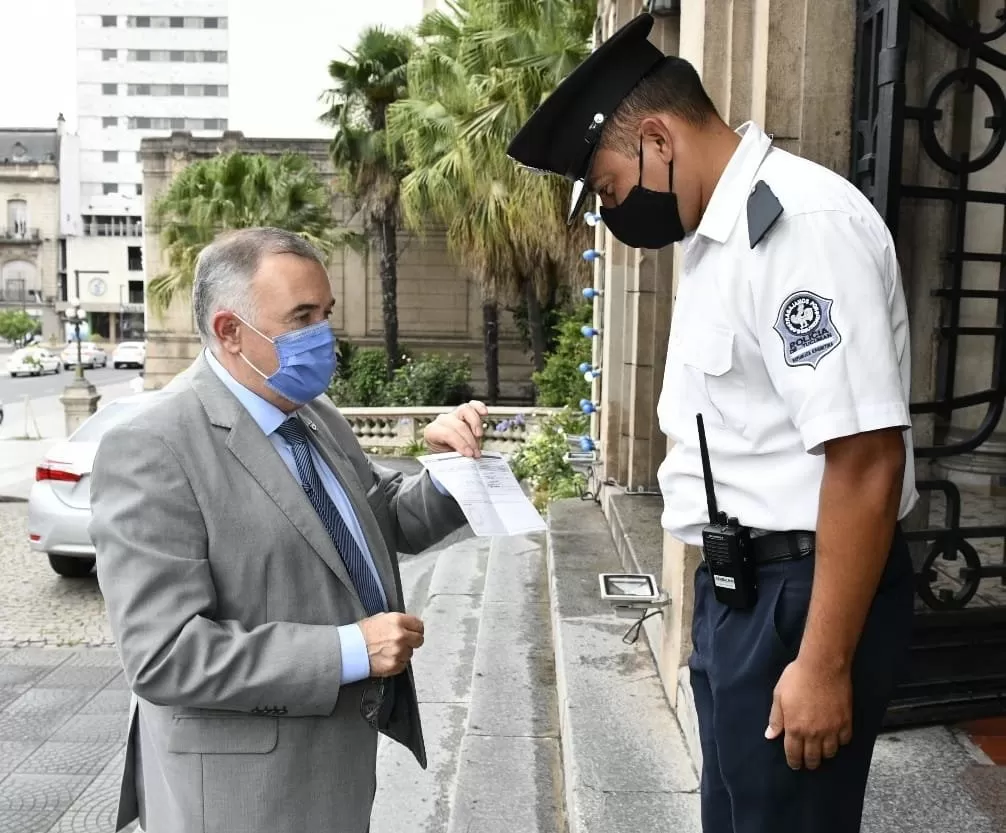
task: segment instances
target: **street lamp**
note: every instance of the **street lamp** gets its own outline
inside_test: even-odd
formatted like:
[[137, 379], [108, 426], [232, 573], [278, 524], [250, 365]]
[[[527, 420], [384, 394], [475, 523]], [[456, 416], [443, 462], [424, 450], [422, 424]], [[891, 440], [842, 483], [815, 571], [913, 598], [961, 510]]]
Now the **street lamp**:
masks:
[[74, 331], [77, 349], [77, 359], [75, 377], [78, 382], [84, 381], [83, 367], [82, 362], [82, 351], [80, 335], [80, 329], [86, 317], [86, 314], [79, 304], [79, 297], [73, 296], [68, 301], [68, 306], [63, 312], [64, 322], [73, 327]]

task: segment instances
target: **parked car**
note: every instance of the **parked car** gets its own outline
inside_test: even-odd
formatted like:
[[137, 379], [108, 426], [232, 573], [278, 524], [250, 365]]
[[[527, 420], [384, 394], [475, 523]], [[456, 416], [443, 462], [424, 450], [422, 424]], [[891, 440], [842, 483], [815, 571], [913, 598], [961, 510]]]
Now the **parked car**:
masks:
[[7, 359], [7, 371], [11, 377], [22, 376], [37, 376], [47, 373], [60, 373], [60, 358], [49, 350], [35, 346], [18, 349]]
[[124, 367], [136, 367], [141, 369], [145, 366], [146, 348], [146, 342], [136, 341], [126, 341], [120, 343], [113, 352], [112, 358], [113, 368], [118, 369]]
[[[81, 353], [80, 361], [83, 367], [91, 369], [107, 366], [108, 357], [104, 349], [95, 343], [82, 341], [80, 345]], [[60, 357], [64, 367], [68, 369], [77, 365], [77, 342], [71, 341], [66, 345]]]
[[95, 563], [95, 550], [88, 533], [91, 514], [89, 490], [91, 470], [100, 439], [112, 427], [131, 418], [151, 403], [157, 392], [147, 392], [111, 401], [86, 420], [68, 439], [54, 446], [36, 468], [35, 481], [29, 494], [28, 507], [29, 544], [32, 551], [46, 553], [52, 569], [61, 576], [81, 578], [89, 575]]

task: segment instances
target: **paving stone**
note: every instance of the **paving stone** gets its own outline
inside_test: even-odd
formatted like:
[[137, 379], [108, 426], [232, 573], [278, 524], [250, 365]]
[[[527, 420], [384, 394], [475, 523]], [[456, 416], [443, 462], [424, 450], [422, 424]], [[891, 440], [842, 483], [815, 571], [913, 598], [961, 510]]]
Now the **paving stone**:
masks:
[[97, 665], [98, 666], [63, 664], [39, 680], [37, 685], [46, 688], [83, 688], [98, 689], [103, 687], [113, 679], [119, 672], [117, 667]]
[[27, 684], [19, 685], [0, 685], [0, 710], [4, 709], [9, 703], [15, 700], [31, 687]]
[[113, 678], [105, 687], [105, 690], [124, 690], [128, 691], [129, 687], [122, 673], [121, 672]]
[[53, 824], [57, 822], [63, 814], [63, 810], [57, 808], [45, 810], [24, 810], [20, 811], [0, 810], [0, 830], [4, 833], [44, 833], [52, 828]]
[[5, 710], [7, 714], [61, 714], [68, 716], [76, 712], [81, 704], [81, 695], [79, 691], [68, 689], [47, 689], [35, 687], [27, 691], [7, 706]]
[[[100, 773], [88, 786], [48, 833], [113, 833], [115, 823], [124, 757], [124, 751], [120, 751], [109, 760]], [[137, 830], [135, 823], [122, 832]]]
[[425, 627], [425, 643], [413, 657], [418, 699], [422, 703], [456, 703], [468, 701], [472, 683], [472, 666], [474, 659], [482, 602], [481, 595], [439, 595], [430, 599], [422, 614]]
[[[114, 644], [105, 612], [104, 602], [96, 578], [69, 580], [57, 576], [51, 569], [45, 556], [31, 551], [27, 542], [27, 504], [0, 503], [0, 563], [6, 578], [0, 614], [0, 647], [32, 646], [21, 650], [44, 651], [41, 646], [67, 646], [86, 645], [109, 646]], [[48, 654], [41, 664], [58, 663], [56, 654]], [[0, 658], [0, 670], [11, 661], [11, 655]], [[0, 685], [5, 683], [0, 674]], [[25, 662], [30, 656], [17, 661]]]
[[52, 668], [60, 665], [73, 657], [74, 650], [66, 648], [23, 647], [7, 651], [5, 655], [0, 661], [5, 665], [14, 665], [37, 666]]
[[89, 776], [55, 775], [24, 775], [16, 773], [7, 777], [0, 785], [0, 810], [43, 813], [55, 810], [63, 812], [93, 779]]
[[42, 741], [49, 737], [66, 719], [66, 715], [55, 715], [51, 713], [39, 713], [9, 714], [5, 712], [0, 712], [0, 741]]
[[120, 748], [120, 743], [76, 743], [48, 741], [40, 746], [18, 765], [16, 769], [17, 774], [97, 775]]
[[[32, 751], [39, 746], [39, 741], [0, 741], [0, 780], [16, 769], [19, 764], [32, 753]], [[0, 831], [4, 830], [0, 826]]]
[[451, 595], [481, 595], [484, 590], [486, 570], [493, 539], [483, 538], [472, 538], [453, 546], [436, 562], [427, 592], [430, 599], [442, 594]]
[[33, 684], [51, 671], [51, 667], [24, 665], [0, 665], [0, 686], [4, 687]]
[[115, 715], [99, 715], [89, 714], [73, 716], [59, 727], [50, 737], [54, 740], [87, 743], [125, 743], [127, 738], [128, 722], [128, 717], [126, 713]]
[[120, 689], [106, 689], [100, 691], [79, 709], [78, 714], [93, 714], [128, 715], [131, 694], [128, 690]]
[[75, 667], [113, 668], [121, 672], [121, 660], [116, 648], [89, 647], [85, 650], [73, 650], [63, 666], [64, 668]]
[[485, 602], [530, 602], [547, 603], [549, 599], [545, 563], [545, 545], [540, 536], [497, 539], [490, 557], [485, 586]]

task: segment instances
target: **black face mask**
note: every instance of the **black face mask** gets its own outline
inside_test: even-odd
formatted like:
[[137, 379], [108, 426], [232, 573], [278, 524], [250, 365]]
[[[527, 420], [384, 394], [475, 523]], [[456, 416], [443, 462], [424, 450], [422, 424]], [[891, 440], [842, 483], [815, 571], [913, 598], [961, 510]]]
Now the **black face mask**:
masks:
[[639, 156], [639, 181], [620, 204], [612, 208], [602, 207], [600, 212], [602, 219], [615, 238], [628, 247], [638, 249], [660, 249], [685, 238], [685, 233], [678, 209], [676, 196], [673, 191], [673, 159], [669, 165], [669, 190], [665, 192], [654, 191], [641, 186], [643, 163], [643, 144], [641, 140]]

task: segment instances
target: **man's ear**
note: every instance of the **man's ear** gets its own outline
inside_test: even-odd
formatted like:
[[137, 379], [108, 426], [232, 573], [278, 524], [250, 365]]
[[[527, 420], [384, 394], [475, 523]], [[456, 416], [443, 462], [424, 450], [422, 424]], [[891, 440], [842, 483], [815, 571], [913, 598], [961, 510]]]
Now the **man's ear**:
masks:
[[212, 321], [212, 330], [221, 348], [230, 353], [235, 354], [241, 351], [240, 338], [240, 323], [235, 316], [225, 311], [219, 311], [214, 314]]
[[673, 158], [673, 145], [671, 132], [667, 123], [664, 119], [658, 116], [647, 116], [640, 123], [640, 135], [648, 147], [655, 149], [661, 161], [665, 164], [670, 164]]

